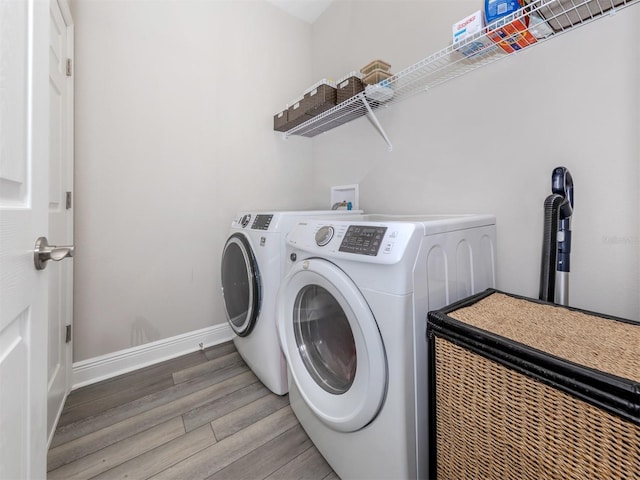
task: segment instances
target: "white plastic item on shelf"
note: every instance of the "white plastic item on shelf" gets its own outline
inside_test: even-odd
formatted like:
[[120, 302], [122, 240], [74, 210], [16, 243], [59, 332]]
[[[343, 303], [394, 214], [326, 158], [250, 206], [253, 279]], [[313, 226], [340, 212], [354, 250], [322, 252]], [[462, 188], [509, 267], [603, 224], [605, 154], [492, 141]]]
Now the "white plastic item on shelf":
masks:
[[365, 95], [367, 99], [375, 101], [380, 103], [385, 102], [391, 99], [394, 95], [394, 91], [389, 81], [384, 80], [376, 84], [371, 85], [367, 85], [365, 89]]
[[528, 30], [538, 39], [543, 39], [548, 37], [554, 33], [553, 29], [552, 29], [547, 22], [536, 13], [530, 13], [529, 16], [529, 23]]

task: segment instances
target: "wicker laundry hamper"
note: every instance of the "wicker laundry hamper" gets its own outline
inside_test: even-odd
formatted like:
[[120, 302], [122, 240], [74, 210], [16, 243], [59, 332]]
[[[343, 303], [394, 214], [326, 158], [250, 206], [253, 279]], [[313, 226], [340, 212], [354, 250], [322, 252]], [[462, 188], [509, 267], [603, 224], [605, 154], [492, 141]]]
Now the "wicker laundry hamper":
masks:
[[493, 290], [487, 291], [428, 314], [430, 413], [430, 476], [442, 480], [480, 479], [484, 480], [529, 479], [587, 480], [640, 479], [640, 323], [546, 303]]

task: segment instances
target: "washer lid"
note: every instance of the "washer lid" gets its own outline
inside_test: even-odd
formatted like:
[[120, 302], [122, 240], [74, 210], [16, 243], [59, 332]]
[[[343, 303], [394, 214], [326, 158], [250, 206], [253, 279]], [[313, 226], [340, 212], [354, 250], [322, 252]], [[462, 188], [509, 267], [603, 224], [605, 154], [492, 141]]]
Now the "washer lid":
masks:
[[246, 237], [242, 233], [237, 233], [228, 238], [223, 251], [221, 263], [221, 275], [222, 291], [226, 317], [233, 331], [240, 336], [246, 336], [251, 332], [259, 314], [261, 303], [261, 282], [260, 275], [256, 260], [251, 247]]
[[388, 373], [386, 357], [383, 342], [375, 319], [363, 296], [348, 276], [332, 263], [321, 259], [308, 259], [295, 264], [283, 281], [278, 294], [277, 309], [278, 328], [282, 347], [293, 379], [307, 405], [322, 422], [337, 431], [349, 432], [361, 429], [374, 419], [382, 406], [386, 392]]

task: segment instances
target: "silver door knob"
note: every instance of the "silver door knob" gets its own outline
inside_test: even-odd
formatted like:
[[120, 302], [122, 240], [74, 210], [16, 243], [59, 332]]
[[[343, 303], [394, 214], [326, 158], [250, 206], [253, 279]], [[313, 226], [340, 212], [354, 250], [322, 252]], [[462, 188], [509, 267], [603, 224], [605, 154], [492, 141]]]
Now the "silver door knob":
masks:
[[65, 258], [73, 257], [74, 250], [74, 246], [61, 246], [49, 245], [46, 237], [39, 237], [36, 241], [34, 251], [34, 265], [37, 270], [42, 270], [46, 268], [48, 259], [49, 260], [59, 261]]

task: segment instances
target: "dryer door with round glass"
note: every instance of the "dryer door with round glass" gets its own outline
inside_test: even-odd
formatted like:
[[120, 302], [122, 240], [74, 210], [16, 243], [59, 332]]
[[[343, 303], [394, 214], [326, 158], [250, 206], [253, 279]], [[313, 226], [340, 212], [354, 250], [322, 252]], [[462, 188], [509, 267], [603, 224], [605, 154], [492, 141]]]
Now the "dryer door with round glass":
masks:
[[257, 319], [259, 313], [261, 296], [261, 287], [260, 276], [256, 260], [249, 243], [244, 235], [238, 233], [230, 236], [224, 247], [221, 264], [221, 278], [225, 312], [229, 323], [234, 332], [240, 336], [245, 336], [250, 333]]
[[319, 259], [308, 259], [295, 264], [283, 281], [278, 297], [278, 324], [281, 343], [288, 363], [291, 375], [304, 400], [318, 418], [333, 429], [346, 432], [359, 430], [372, 421], [380, 410], [386, 393], [387, 381], [387, 365], [383, 343], [375, 318], [360, 291], [347, 275], [332, 263]]

